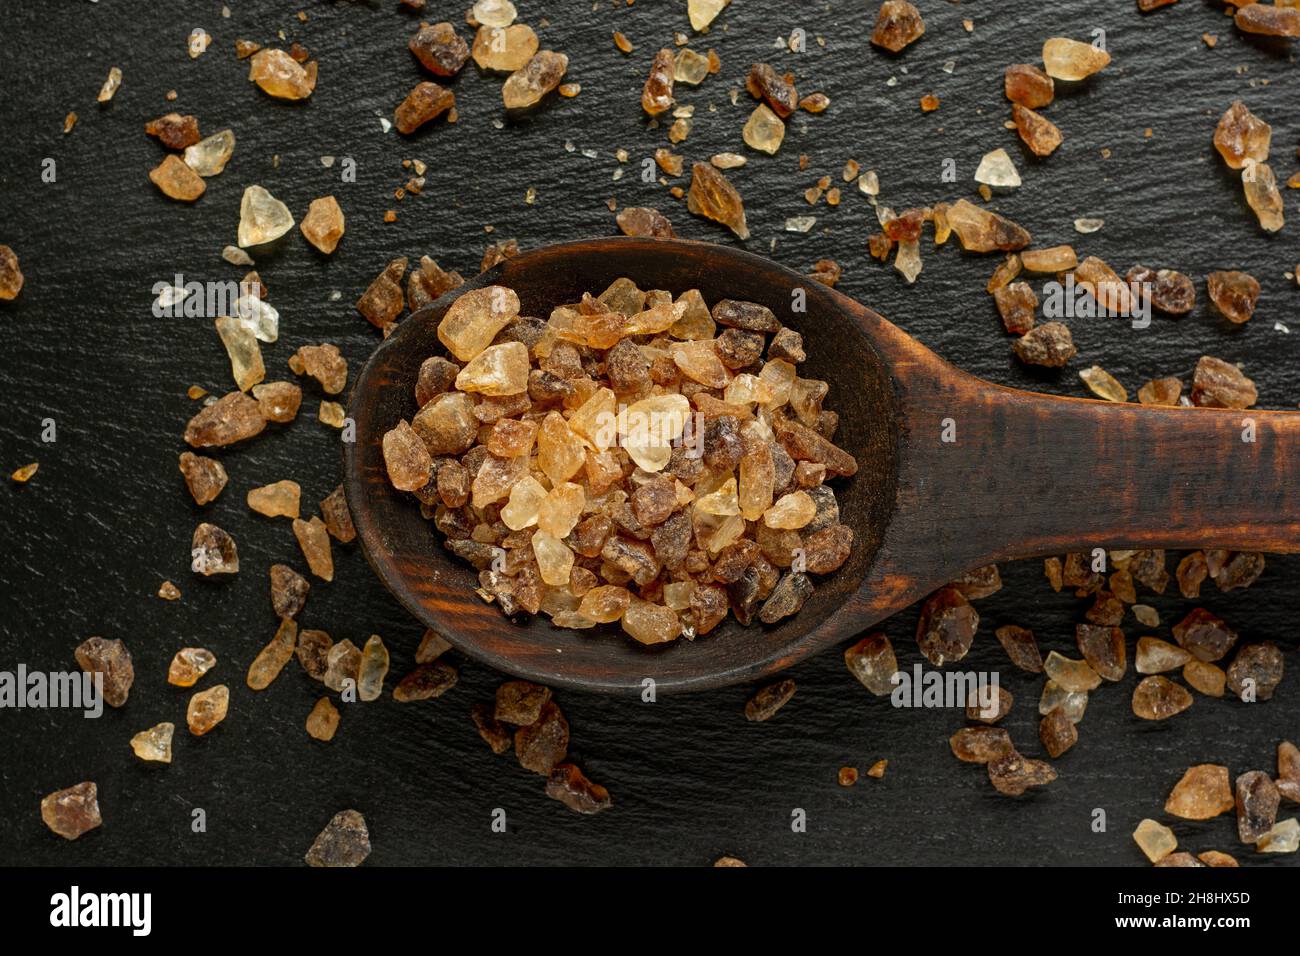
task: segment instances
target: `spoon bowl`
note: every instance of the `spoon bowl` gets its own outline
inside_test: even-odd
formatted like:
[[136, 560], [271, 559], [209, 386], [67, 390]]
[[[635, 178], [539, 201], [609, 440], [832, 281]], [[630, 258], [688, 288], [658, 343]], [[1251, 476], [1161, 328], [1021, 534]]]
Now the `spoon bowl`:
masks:
[[[872, 311], [830, 288], [750, 253], [704, 243], [619, 237], [553, 245], [511, 258], [413, 314], [374, 352], [353, 384], [349, 409], [357, 440], [344, 445], [344, 486], [362, 549], [381, 580], [413, 615], [469, 655], [499, 670], [545, 684], [639, 694], [648, 678], [665, 693], [717, 687], [774, 673], [819, 650], [844, 642], [967, 570], [998, 560], [1103, 548], [1208, 547], [1279, 551], [1300, 550], [1300, 415], [1293, 413], [1150, 407], [1044, 396], [996, 386], [958, 371]], [[800, 612], [773, 625], [742, 626], [731, 616], [706, 636], [648, 648], [611, 625], [580, 631], [554, 627], [544, 615], [508, 619], [476, 594], [478, 572], [443, 548], [440, 534], [410, 495], [394, 490], [387, 480], [381, 445], [384, 433], [415, 413], [414, 384], [422, 360], [444, 352], [436, 328], [454, 298], [474, 288], [503, 284], [518, 293], [522, 314], [547, 316], [554, 306], [603, 289], [622, 276], [644, 289], [699, 290], [709, 306], [724, 298], [758, 301], [803, 337], [807, 359], [798, 374], [830, 383], [825, 405], [840, 415], [834, 441], [859, 461], [856, 475], [832, 480], [843, 522], [854, 530], [854, 551], [841, 569], [816, 581], [816, 590]], [[1242, 418], [1254, 419], [1255, 443], [1241, 441]]]

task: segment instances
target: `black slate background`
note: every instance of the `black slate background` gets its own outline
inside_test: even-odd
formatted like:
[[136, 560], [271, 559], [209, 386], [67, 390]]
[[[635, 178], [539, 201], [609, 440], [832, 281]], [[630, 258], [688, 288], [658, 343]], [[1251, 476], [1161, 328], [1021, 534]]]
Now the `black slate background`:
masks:
[[[257, 265], [282, 316], [280, 342], [262, 348], [271, 378], [289, 377], [284, 362], [301, 343], [337, 342], [356, 371], [378, 338], [350, 305], [391, 256], [425, 254], [472, 274], [487, 242], [515, 236], [524, 247], [614, 232], [605, 200], [658, 206], [686, 238], [735, 241], [636, 175], [666, 132], [648, 128], [636, 102], [652, 53], [688, 27], [683, 2], [519, 2], [545, 46], [568, 52], [581, 96], [503, 124], [498, 80], [468, 67], [454, 83], [461, 119], [404, 139], [379, 124], [422, 73], [403, 47], [417, 20], [390, 2], [307, 2], [304, 24], [291, 4], [231, 0], [229, 20], [216, 3], [3, 4], [0, 20], [0, 240], [17, 249], [28, 282], [18, 302], [0, 305], [0, 467], [42, 463], [29, 486], [0, 483], [0, 668], [68, 669], [75, 645], [93, 633], [125, 639], [138, 673], [128, 706], [92, 722], [66, 711], [0, 711], [0, 864], [294, 864], [333, 812], [354, 806], [369, 820], [376, 864], [706, 864], [724, 852], [757, 864], [1143, 864], [1129, 834], [1194, 762], [1273, 770], [1277, 741], [1300, 736], [1294, 628], [1300, 561], [1275, 557], [1254, 589], [1204, 598], [1249, 640], [1279, 640], [1291, 669], [1275, 701], [1252, 705], [1201, 698], [1179, 718], [1153, 726], [1130, 714], [1133, 675], [1096, 693], [1055, 786], [1018, 800], [996, 796], [980, 768], [956, 762], [945, 741], [964, 721], [953, 711], [902, 711], [866, 694], [832, 652], [792, 669], [800, 691], [771, 723], [751, 726], [740, 714], [751, 687], [647, 703], [562, 692], [576, 761], [614, 794], [614, 810], [582, 819], [541, 794], [541, 779], [488, 752], [466, 716], [501, 677], [465, 660], [458, 687], [434, 703], [348, 705], [333, 743], [312, 742], [301, 725], [321, 689], [292, 664], [264, 694], [242, 683], [248, 662], [274, 631], [265, 569], [277, 560], [303, 566], [287, 520], [261, 519], [242, 502], [248, 488], [287, 477], [302, 483], [306, 511], [339, 482], [337, 433], [315, 421], [319, 394], [310, 387], [298, 422], [222, 455], [231, 483], [213, 506], [194, 508], [175, 468], [193, 382], [219, 393], [229, 389], [229, 365], [208, 320], [153, 318], [151, 286], [170, 279], [238, 279], [218, 253], [234, 239], [243, 187], [261, 182], [301, 218], [311, 198], [333, 192], [347, 213], [347, 234], [336, 256], [321, 258], [294, 232]], [[1274, 125], [1274, 168], [1283, 180], [1296, 169], [1295, 60], [1287, 46], [1239, 37], [1214, 1], [1188, 0], [1145, 17], [1130, 3], [1004, 4], [921, 1], [928, 35], [898, 58], [867, 45], [876, 4], [735, 1], [694, 48], [717, 47], [724, 71], [678, 97], [697, 108], [688, 161], [741, 145], [750, 99], [729, 100], [753, 60], [768, 60], [834, 101], [826, 114], [795, 116], [782, 151], [730, 174], [747, 201], [753, 249], [800, 270], [831, 256], [846, 267], [842, 287], [960, 366], [1001, 384], [1081, 395], [1076, 369], [1101, 363], [1132, 391], [1152, 376], [1189, 373], [1205, 352], [1243, 363], [1267, 408], [1300, 402], [1299, 339], [1273, 328], [1295, 320], [1295, 226], [1263, 236], [1209, 142], [1219, 114], [1238, 96]], [[1026, 183], [995, 202], [1043, 245], [1068, 242], [1124, 271], [1135, 261], [1178, 268], [1198, 278], [1214, 268], [1247, 268], [1265, 288], [1255, 320], [1233, 329], [1204, 310], [1138, 332], [1117, 321], [1072, 321], [1080, 356], [1062, 375], [1034, 375], [1015, 364], [983, 284], [996, 261], [925, 244], [925, 271], [914, 288], [864, 254], [873, 211], [854, 188], [804, 236], [781, 231], [786, 217], [808, 213], [802, 190], [852, 157], [880, 174], [883, 201], [897, 209], [969, 194], [979, 156], [1001, 144], [1013, 154]], [[1004, 566], [1005, 590], [979, 604], [982, 630], [968, 666], [998, 670], [1018, 701], [1006, 724], [1024, 753], [1038, 755], [1036, 703], [1041, 680], [1011, 670], [991, 633], [1004, 622], [1033, 627], [1044, 649], [1069, 650], [1085, 603], [1047, 588], [1038, 561]], [[1066, 137], [1056, 156], [1036, 163], [1003, 126], [1002, 67], [1036, 58], [1049, 35], [1088, 36], [1102, 27], [1116, 60], [1099, 78], [1059, 94], [1049, 113]], [[336, 581], [314, 586], [301, 622], [358, 643], [379, 632], [394, 654], [390, 684], [408, 668], [421, 630], [380, 586], [354, 546], [335, 548]], [[238, 140], [232, 163], [193, 208], [166, 200], [145, 179], [163, 153], [140, 126], [170, 109], [198, 114], [205, 134], [231, 126]], [[247, 82], [232, 45], [241, 36], [275, 46], [279, 29], [320, 60], [319, 89], [305, 105], [275, 103]], [[202, 740], [183, 731], [187, 692], [164, 683], [168, 660], [181, 645], [209, 646], [234, 697], [225, 725]], [[87, 778], [98, 782], [105, 826], [71, 845], [41, 826], [39, 797]], [[208, 582], [188, 572], [190, 532], [206, 518], [236, 536], [243, 570], [232, 581]], [[172, 766], [145, 766], [130, 755], [129, 736], [163, 719], [179, 724]], [[1238, 850], [1231, 819], [1174, 824], [1184, 848]], [[430, 163], [427, 193], [395, 204], [404, 157]], [[904, 668], [918, 662], [912, 610], [886, 623]], [[840, 789], [836, 769], [889, 758], [887, 777]], [[1161, 611], [1161, 635], [1192, 606], [1171, 592], [1142, 598]], [[101, 109], [93, 97], [111, 64], [126, 74], [116, 100]], [[320, 155], [355, 158], [358, 181], [344, 185]], [[191, 62], [185, 38], [198, 25], [214, 36], [208, 53]], [[802, 56], [772, 48], [796, 26], [811, 37]], [[427, 18], [461, 20], [465, 3], [431, 3]], [[1105, 217], [1100, 233], [1075, 235], [1076, 216]], [[174, 604], [153, 597], [164, 578], [185, 592]], [[626, 57], [609, 40], [618, 28], [637, 45]], [[922, 116], [916, 101], [933, 91], [943, 108]], [[493, 808], [506, 809], [509, 833], [490, 831]], [[42, 419], [56, 419], [58, 442], [41, 444]], [[959, 182], [940, 182], [944, 158], [956, 160]], [[207, 833], [190, 832], [192, 809], [206, 810]], [[791, 832], [792, 809], [807, 811], [807, 833]], [[57, 161], [57, 183], [40, 181], [44, 158]], [[1094, 808], [1107, 811], [1107, 832], [1091, 832]], [[70, 136], [60, 133], [68, 109], [82, 117]], [[633, 157], [615, 183], [618, 147]]]

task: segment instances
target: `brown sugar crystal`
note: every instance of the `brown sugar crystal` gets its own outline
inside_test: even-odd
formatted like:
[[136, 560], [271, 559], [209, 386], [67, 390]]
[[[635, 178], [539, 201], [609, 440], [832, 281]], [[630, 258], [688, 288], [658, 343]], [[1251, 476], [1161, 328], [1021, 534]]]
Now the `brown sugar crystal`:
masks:
[[1060, 245], [1046, 248], [1022, 250], [1019, 254], [1020, 262], [1025, 272], [1042, 273], [1053, 273], [1072, 270], [1077, 266], [1078, 262], [1076, 251], [1070, 245]]
[[881, 5], [870, 40], [875, 45], [896, 54], [920, 38], [925, 32], [924, 21], [918, 9], [911, 3], [906, 0], [887, 0]]
[[512, 73], [524, 67], [537, 51], [539, 44], [535, 31], [526, 24], [512, 24], [504, 27], [480, 26], [474, 40], [471, 53], [477, 65], [486, 71]]
[[1249, 587], [1262, 575], [1266, 563], [1263, 554], [1256, 552], [1233, 552], [1230, 558], [1213, 575], [1214, 581], [1221, 591], [1229, 591]]
[[250, 489], [245, 498], [250, 509], [268, 517], [286, 516], [292, 518], [297, 518], [299, 514], [300, 488], [296, 481], [282, 480], [265, 486]]
[[305, 604], [311, 586], [307, 580], [287, 565], [275, 564], [270, 567], [270, 586], [272, 606], [277, 618], [284, 619], [296, 617]]
[[72, 787], [49, 794], [41, 800], [40, 808], [42, 820], [51, 831], [68, 840], [75, 840], [85, 833], [102, 825], [102, 819], [97, 799], [97, 785], [92, 782], [83, 782]]
[[1122, 679], [1127, 669], [1127, 661], [1124, 635], [1120, 627], [1079, 624], [1076, 628], [1077, 643], [1087, 662], [1103, 679], [1114, 682]]
[[1189, 768], [1167, 798], [1165, 812], [1184, 819], [1207, 820], [1234, 809], [1235, 801], [1227, 766], [1204, 764]]
[[330, 547], [330, 538], [325, 526], [319, 517], [313, 515], [309, 521], [293, 519], [292, 529], [312, 573], [323, 580], [333, 581], [333, 565]]
[[529, 59], [525, 65], [510, 75], [502, 86], [503, 103], [507, 110], [520, 110], [529, 108], [539, 103], [545, 96], [559, 85], [567, 69], [569, 59], [565, 54], [541, 49]]
[[312, 679], [322, 681], [327, 671], [330, 653], [333, 647], [333, 642], [329, 634], [322, 630], [300, 630], [296, 651], [296, 656], [303, 669]]
[[248, 687], [253, 690], [263, 690], [273, 682], [283, 668], [294, 655], [297, 637], [297, 624], [290, 618], [286, 617], [282, 619], [272, 640], [256, 655], [247, 672], [246, 681]]
[[1191, 397], [1192, 403], [1196, 406], [1245, 409], [1255, 404], [1258, 396], [1253, 382], [1236, 366], [1212, 356], [1204, 356], [1198, 361], [1193, 377]]
[[196, 116], [171, 113], [145, 123], [144, 130], [146, 134], [157, 138], [161, 144], [170, 149], [180, 151], [200, 141], [199, 125]]
[[322, 253], [328, 255], [334, 252], [345, 231], [344, 215], [336, 199], [332, 195], [315, 199], [310, 203], [308, 211], [300, 223], [300, 228], [305, 238]]
[[1206, 279], [1207, 293], [1217, 312], [1234, 324], [1246, 323], [1253, 315], [1261, 290], [1260, 283], [1251, 275], [1238, 271], [1217, 271], [1211, 273]]
[[1019, 796], [1032, 787], [1044, 786], [1054, 781], [1057, 776], [1055, 769], [1049, 764], [1043, 761], [1024, 757], [1013, 749], [1008, 752], [995, 757], [988, 762], [987, 770], [991, 783], [1000, 793], [1010, 796]]
[[355, 810], [344, 810], [334, 816], [317, 837], [303, 858], [309, 866], [335, 868], [360, 866], [370, 854], [371, 846], [368, 829], [363, 815]]
[[134, 681], [134, 670], [131, 656], [121, 640], [95, 636], [88, 639], [76, 648], [75, 657], [82, 670], [88, 673], [102, 675], [104, 701], [116, 708], [125, 705]]
[[1238, 8], [1233, 21], [1239, 30], [1248, 33], [1270, 36], [1289, 37], [1300, 37], [1300, 9], [1279, 5], [1271, 6], [1260, 3]]
[[511, 734], [504, 724], [496, 720], [493, 716], [493, 706], [483, 703], [477, 703], [471, 709], [471, 717], [480, 736], [489, 746], [495, 754], [503, 754], [513, 746], [513, 740]]
[[1211, 663], [1193, 658], [1184, 665], [1182, 675], [1187, 684], [1204, 695], [1217, 698], [1223, 697], [1227, 686], [1227, 676], [1223, 669]]
[[356, 534], [342, 485], [338, 485], [333, 492], [320, 502], [319, 510], [329, 534], [341, 543], [349, 543], [355, 539]]
[[1033, 328], [1035, 320], [1035, 311], [1038, 305], [1038, 299], [1031, 286], [1025, 282], [1015, 282], [994, 291], [994, 299], [1006, 330], [1012, 334], [1022, 335]]
[[217, 685], [209, 689], [196, 693], [190, 699], [187, 710], [187, 725], [194, 736], [202, 736], [209, 732], [226, 717], [229, 704], [229, 688], [225, 685]]
[[212, 652], [204, 648], [186, 647], [176, 652], [169, 666], [167, 680], [169, 684], [181, 687], [192, 687], [203, 675], [216, 666], [217, 660]]
[[794, 85], [767, 63], [754, 63], [746, 80], [746, 88], [754, 98], [763, 100], [777, 116], [784, 118], [790, 116], [798, 106], [798, 97]]
[[1192, 658], [1189, 651], [1148, 635], [1138, 639], [1135, 656], [1135, 668], [1138, 673], [1144, 675], [1161, 673], [1180, 668]]
[[1178, 644], [1198, 659], [1204, 661], [1217, 661], [1223, 658], [1237, 642], [1238, 635], [1220, 618], [1203, 608], [1195, 608], [1171, 629]]
[[1164, 720], [1181, 712], [1191, 706], [1193, 701], [1190, 693], [1184, 688], [1160, 676], [1150, 676], [1143, 679], [1135, 689], [1132, 700], [1132, 708], [1135, 715], [1148, 720]]
[[1228, 166], [1234, 169], [1242, 169], [1250, 163], [1263, 163], [1268, 159], [1271, 137], [1271, 127], [1253, 114], [1241, 100], [1232, 103], [1222, 116], [1213, 137], [1214, 145]]
[[224, 530], [213, 524], [205, 522], [197, 526], [192, 536], [191, 559], [191, 570], [206, 577], [216, 574], [233, 574], [239, 571], [239, 562], [235, 540]]
[[309, 735], [315, 739], [325, 742], [332, 740], [336, 733], [340, 722], [340, 713], [329, 697], [320, 697], [310, 712], [306, 720], [306, 729]]
[[1239, 698], [1245, 700], [1269, 700], [1282, 680], [1284, 665], [1283, 654], [1276, 644], [1267, 642], [1242, 646], [1226, 672], [1228, 688]]
[[1003, 719], [1010, 711], [1014, 702], [1014, 696], [1002, 686], [998, 685], [995, 699], [985, 697], [981, 694], [971, 695], [965, 709], [965, 713], [968, 720], [977, 721], [988, 724], [994, 724]]
[[[347, 375], [347, 364], [336, 345], [327, 343], [320, 345], [307, 345], [300, 347], [288, 361], [289, 367], [294, 374], [305, 375], [315, 378], [326, 394], [334, 395], [340, 393], [346, 385]], [[364, 295], [358, 307], [368, 300]]]
[[688, 194], [688, 212], [716, 221], [728, 227], [742, 240], [750, 238], [744, 208], [740, 195], [722, 173], [706, 163], [695, 163], [692, 167], [692, 179]]
[[192, 168], [175, 155], [167, 155], [157, 168], [150, 171], [149, 178], [164, 194], [173, 199], [188, 202], [196, 201], [206, 191], [206, 183]]
[[865, 637], [844, 652], [845, 663], [849, 670], [869, 691], [878, 696], [890, 695], [896, 686], [892, 679], [898, 668], [897, 660], [889, 640], [882, 632]]
[[409, 40], [408, 47], [425, 69], [438, 76], [447, 77], [453, 76], [460, 71], [470, 54], [467, 44], [456, 32], [454, 26], [447, 21], [434, 24], [422, 24], [420, 30]]
[[1128, 271], [1125, 280], [1134, 291], [1143, 298], [1149, 300], [1154, 309], [1168, 315], [1185, 315], [1193, 309], [1196, 299], [1195, 285], [1190, 278], [1178, 271], [1166, 269], [1154, 269], [1140, 265], [1136, 265]]
[[955, 756], [963, 762], [978, 763], [986, 763], [995, 758], [1014, 751], [1009, 734], [1005, 729], [991, 726], [962, 728], [950, 737], [950, 746]]
[[979, 615], [960, 591], [950, 586], [936, 592], [923, 604], [916, 632], [918, 646], [929, 661], [936, 667], [963, 659], [970, 648], [979, 622]]
[[555, 766], [563, 761], [566, 755], [569, 738], [569, 726], [558, 706], [551, 700], [543, 705], [538, 721], [518, 728], [515, 734], [515, 752], [521, 767], [547, 776]]
[[393, 699], [399, 702], [407, 702], [431, 699], [439, 697], [456, 685], [459, 676], [458, 671], [446, 662], [436, 661], [429, 663], [419, 664], [411, 671], [402, 677], [393, 690]]
[[551, 698], [552, 692], [550, 688], [521, 680], [505, 682], [497, 688], [495, 700], [494, 719], [519, 726], [531, 725], [541, 718], [543, 708]]
[[277, 99], [298, 100], [308, 98], [314, 90], [317, 78], [317, 66], [315, 60], [303, 65], [299, 63], [288, 53], [279, 49], [261, 49], [251, 55], [248, 79], [269, 95]]
[[216, 499], [227, 484], [228, 478], [225, 468], [219, 461], [184, 451], [179, 457], [179, 469], [196, 504], [205, 505]]
[[1043, 660], [1032, 631], [1015, 625], [1005, 625], [996, 630], [996, 636], [1011, 661], [1016, 667], [1031, 673], [1043, 673]]
[[794, 680], [786, 679], [760, 689], [746, 704], [744, 710], [747, 721], [755, 722], [766, 721], [776, 714], [794, 695], [797, 689]]
[[20, 269], [18, 257], [11, 247], [0, 243], [0, 301], [11, 301], [16, 298], [22, 288], [24, 281], [24, 277]]
[[673, 92], [675, 68], [675, 53], [670, 49], [662, 49], [654, 56], [641, 98], [641, 104], [644, 111], [653, 117], [668, 111], [674, 103]]
[[1201, 585], [1208, 575], [1208, 566], [1205, 553], [1201, 550], [1187, 554], [1179, 563], [1176, 574], [1179, 585], [1180, 592], [1185, 598], [1194, 599], [1199, 597]]
[[1248, 204], [1256, 216], [1261, 227], [1268, 232], [1275, 232], [1281, 229], [1285, 223], [1284, 204], [1275, 175], [1269, 165], [1264, 163], [1248, 163], [1241, 175], [1244, 193]]
[[1012, 64], [1004, 70], [1004, 89], [1007, 99], [1028, 109], [1039, 109], [1050, 104], [1054, 96], [1054, 80], [1038, 67], [1027, 64]]
[[1068, 327], [1059, 322], [1049, 322], [1038, 326], [1012, 343], [1013, 351], [1022, 362], [1050, 367], [1062, 367], [1077, 353]]
[[974, 205], [965, 199], [961, 199], [947, 207], [945, 216], [948, 226], [957, 233], [964, 249], [975, 252], [989, 252], [997, 250], [1014, 251], [1022, 249], [1029, 245], [1031, 238], [1028, 232], [1016, 224], [995, 213]]
[[1018, 103], [1012, 105], [1012, 118], [1021, 139], [1036, 156], [1045, 157], [1054, 152], [1062, 143], [1062, 134], [1055, 124], [1037, 112]]
[[1294, 803], [1300, 803], [1300, 748], [1290, 741], [1283, 741], [1278, 745], [1277, 756], [1277, 777], [1275, 783], [1281, 796]]
[[464, 279], [460, 272], [443, 270], [434, 259], [428, 256], [422, 256], [418, 266], [410, 271], [407, 282], [407, 305], [409, 310], [413, 312], [438, 298], [446, 292], [464, 285]]
[[253, 397], [257, 400], [261, 414], [267, 422], [286, 423], [293, 421], [301, 405], [302, 391], [298, 385], [285, 381], [259, 383], [252, 388]]
[[658, 238], [674, 238], [675, 234], [669, 220], [655, 209], [644, 207], [624, 207], [616, 216], [617, 224], [625, 235]]
[[1272, 829], [1275, 823], [1280, 802], [1280, 794], [1276, 785], [1265, 772], [1255, 770], [1244, 773], [1237, 777], [1235, 784], [1235, 799], [1239, 837], [1242, 843], [1253, 844]]
[[544, 792], [547, 796], [560, 802], [575, 812], [586, 815], [597, 813], [613, 805], [608, 789], [588, 779], [579, 768], [572, 764], [564, 763], [555, 766], [549, 773]]
[[1053, 759], [1058, 758], [1072, 747], [1077, 742], [1078, 736], [1076, 725], [1069, 718], [1062, 707], [1058, 706], [1045, 715], [1040, 723], [1039, 736], [1044, 748]]
[[232, 392], [197, 412], [186, 426], [184, 439], [192, 447], [219, 447], [235, 443], [257, 435], [265, 428], [266, 419], [257, 400], [242, 392]]
[[410, 134], [425, 124], [454, 109], [455, 103], [455, 93], [431, 81], [425, 81], [416, 85], [394, 111], [394, 125], [402, 134]]
[[1108, 52], [1096, 45], [1061, 37], [1052, 37], [1045, 41], [1042, 50], [1042, 57], [1046, 73], [1056, 79], [1075, 81], [1084, 79], [1106, 67], [1110, 62], [1111, 58]]

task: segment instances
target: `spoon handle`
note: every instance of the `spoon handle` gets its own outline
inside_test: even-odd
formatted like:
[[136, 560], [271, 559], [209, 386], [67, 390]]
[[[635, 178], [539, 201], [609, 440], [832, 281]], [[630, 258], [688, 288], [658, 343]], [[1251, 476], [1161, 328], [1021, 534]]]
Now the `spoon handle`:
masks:
[[1282, 552], [1300, 550], [1300, 413], [1148, 406], [1051, 397], [985, 385], [969, 394], [955, 415], [958, 432], [953, 458], [959, 464], [969, 491], [944, 505], [951, 534], [985, 542], [990, 560], [1114, 547], [1187, 549], [1220, 548]]
[[1225, 549], [1300, 552], [1300, 412], [1150, 406], [1048, 396], [994, 385], [958, 370], [868, 309], [849, 306], [868, 331], [892, 377], [899, 417], [898, 479], [895, 504], [866, 593], [871, 604], [895, 604], [924, 594], [968, 570], [991, 562], [1105, 548]]

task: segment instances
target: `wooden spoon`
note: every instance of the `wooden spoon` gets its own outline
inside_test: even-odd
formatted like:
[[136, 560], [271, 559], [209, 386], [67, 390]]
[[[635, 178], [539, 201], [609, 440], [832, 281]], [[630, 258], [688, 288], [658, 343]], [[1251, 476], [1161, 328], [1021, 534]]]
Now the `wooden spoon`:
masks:
[[[345, 490], [363, 549], [378, 575], [408, 610], [460, 650], [502, 671], [546, 684], [638, 693], [650, 677], [661, 692], [709, 688], [769, 675], [825, 648], [840, 644], [969, 570], [995, 561], [1104, 548], [1221, 548], [1283, 552], [1300, 550], [1300, 413], [1157, 407], [1045, 396], [993, 385], [954, 368], [871, 310], [828, 288], [753, 254], [687, 241], [611, 238], [548, 246], [511, 258], [411, 316], [374, 352], [354, 384], [350, 405], [357, 441], [344, 445]], [[816, 592], [798, 614], [772, 626], [742, 627], [732, 618], [701, 639], [645, 648], [613, 626], [581, 631], [556, 628], [542, 615], [513, 623], [476, 595], [477, 572], [447, 552], [410, 495], [394, 491], [387, 480], [381, 449], [382, 434], [416, 411], [412, 387], [422, 360], [443, 352], [435, 328], [452, 300], [469, 289], [499, 283], [517, 291], [524, 315], [548, 316], [553, 306], [602, 289], [625, 275], [644, 289], [700, 290], [707, 304], [729, 297], [760, 302], [803, 336], [808, 357], [799, 374], [831, 384], [826, 404], [840, 415], [835, 441], [859, 460], [857, 476], [834, 481], [843, 521], [856, 533], [853, 555], [839, 571], [816, 581]], [[807, 308], [792, 311], [798, 289]]]

